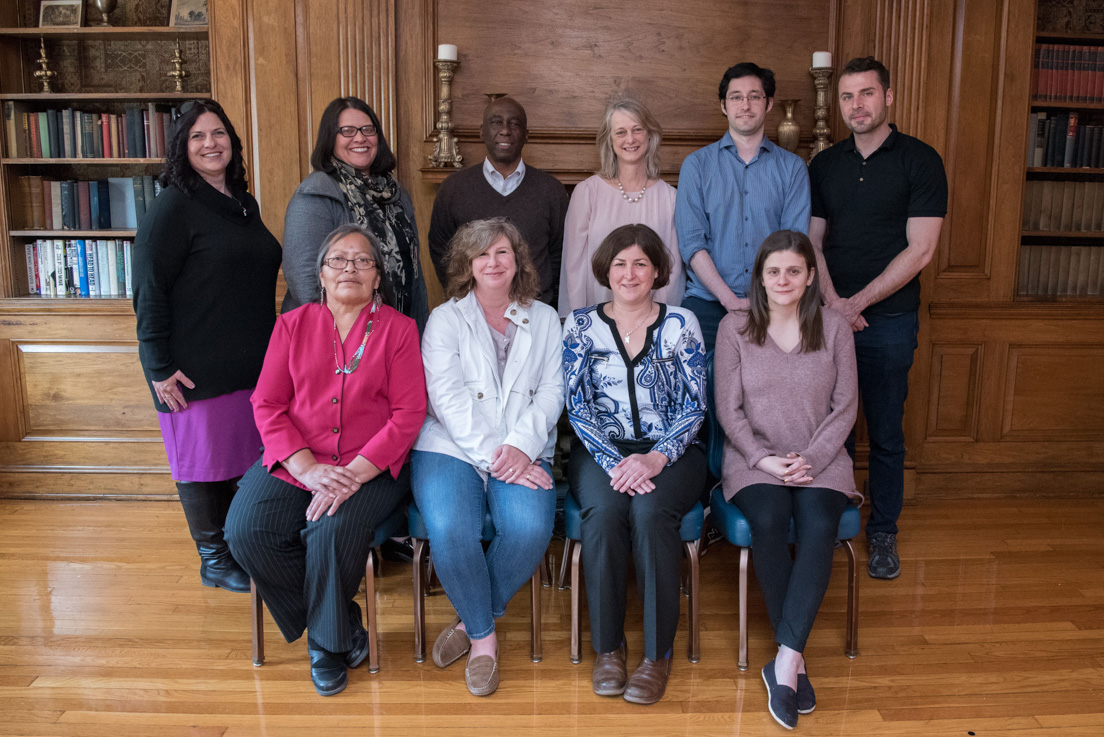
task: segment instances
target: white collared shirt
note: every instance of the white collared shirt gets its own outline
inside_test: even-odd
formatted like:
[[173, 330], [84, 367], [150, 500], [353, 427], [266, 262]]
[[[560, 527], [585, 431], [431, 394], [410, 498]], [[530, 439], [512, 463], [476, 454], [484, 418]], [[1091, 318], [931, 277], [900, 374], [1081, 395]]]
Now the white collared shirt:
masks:
[[517, 167], [509, 176], [503, 177], [494, 167], [491, 163], [488, 158], [485, 158], [483, 166], [483, 173], [486, 180], [497, 192], [503, 196], [507, 196], [517, 189], [524, 177], [526, 170], [523, 160], [519, 160]]

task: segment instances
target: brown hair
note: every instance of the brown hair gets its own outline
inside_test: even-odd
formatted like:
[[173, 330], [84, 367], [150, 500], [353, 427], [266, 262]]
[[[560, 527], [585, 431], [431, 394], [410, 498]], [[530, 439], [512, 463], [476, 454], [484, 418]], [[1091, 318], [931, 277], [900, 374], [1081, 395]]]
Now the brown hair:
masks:
[[807, 287], [799, 302], [798, 311], [801, 336], [801, 352], [809, 353], [823, 349], [825, 344], [821, 308], [821, 295], [815, 253], [809, 238], [804, 233], [788, 230], [780, 230], [769, 235], [760, 246], [754, 263], [748, 295], [750, 304], [748, 320], [741, 333], [754, 343], [761, 346], [765, 341], [770, 320], [768, 299], [762, 281], [766, 258], [777, 252], [786, 251], [796, 253], [803, 257], [807, 268], [813, 275], [812, 283]]
[[840, 78], [852, 74], [857, 74], [872, 71], [876, 72], [884, 92], [890, 88], [890, 73], [886, 67], [872, 56], [858, 57], [851, 59], [841, 71], [839, 75]]
[[458, 299], [465, 297], [476, 286], [471, 263], [503, 236], [510, 244], [515, 258], [516, 270], [510, 290], [510, 298], [522, 304], [528, 304], [540, 295], [539, 278], [530, 258], [528, 246], [518, 229], [505, 216], [472, 221], [460, 227], [449, 242], [447, 257], [447, 274], [446, 297]]
[[657, 179], [660, 175], [659, 147], [661, 142], [662, 130], [655, 118], [643, 104], [633, 98], [620, 98], [611, 101], [607, 106], [604, 119], [596, 137], [596, 143], [599, 151], [600, 163], [599, 175], [607, 179], [616, 179], [619, 174], [619, 163], [611, 141], [612, 133], [612, 113], [621, 112], [629, 116], [642, 126], [647, 134], [647, 150], [645, 155], [646, 175], [648, 179]]
[[646, 224], [628, 224], [616, 228], [603, 240], [592, 260], [592, 271], [599, 284], [606, 288], [610, 288], [609, 273], [613, 261], [619, 253], [635, 245], [639, 247], [657, 270], [657, 276], [651, 288], [658, 289], [665, 287], [669, 282], [671, 267], [670, 258], [661, 237]]

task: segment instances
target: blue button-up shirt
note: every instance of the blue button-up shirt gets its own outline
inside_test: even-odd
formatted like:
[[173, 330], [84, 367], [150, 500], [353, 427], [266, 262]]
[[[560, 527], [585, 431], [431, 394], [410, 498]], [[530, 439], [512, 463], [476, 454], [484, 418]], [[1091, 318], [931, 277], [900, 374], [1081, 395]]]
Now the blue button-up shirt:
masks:
[[700, 250], [708, 251], [721, 277], [737, 295], [747, 294], [752, 266], [760, 244], [773, 231], [788, 229], [808, 233], [810, 218], [810, 188], [807, 166], [801, 158], [781, 148], [765, 137], [756, 156], [746, 164], [738, 155], [735, 143], [727, 131], [722, 139], [689, 155], [682, 164], [677, 191], [675, 222], [682, 259], [687, 265], [688, 281], [685, 296], [718, 301], [693, 270], [690, 259]]

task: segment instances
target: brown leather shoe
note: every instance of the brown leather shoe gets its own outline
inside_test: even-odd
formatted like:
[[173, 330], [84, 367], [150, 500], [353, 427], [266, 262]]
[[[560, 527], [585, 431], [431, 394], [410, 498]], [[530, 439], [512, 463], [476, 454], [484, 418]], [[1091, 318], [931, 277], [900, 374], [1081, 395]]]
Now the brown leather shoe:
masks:
[[486, 696], [494, 693], [499, 684], [499, 673], [497, 665], [497, 652], [495, 658], [487, 655], [479, 656], [469, 659], [465, 672], [465, 680], [470, 693], [475, 696]]
[[629, 678], [624, 694], [624, 699], [629, 702], [646, 705], [655, 703], [662, 699], [664, 694], [671, 668], [671, 658], [667, 657], [654, 661], [644, 657], [638, 667]]
[[438, 667], [445, 668], [467, 654], [471, 647], [469, 639], [465, 631], [455, 629], [462, 622], [459, 616], [438, 635], [432, 649], [432, 660]]
[[627, 679], [626, 656], [626, 646], [624, 641], [617, 650], [607, 653], [598, 654], [592, 672], [592, 685], [594, 693], [601, 696], [609, 696], [620, 695], [625, 692]]

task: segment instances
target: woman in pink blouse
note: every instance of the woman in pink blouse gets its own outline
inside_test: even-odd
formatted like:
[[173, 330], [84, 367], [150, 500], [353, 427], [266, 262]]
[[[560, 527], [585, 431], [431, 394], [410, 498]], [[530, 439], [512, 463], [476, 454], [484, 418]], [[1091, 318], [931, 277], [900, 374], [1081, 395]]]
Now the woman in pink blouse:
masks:
[[644, 104], [632, 99], [620, 99], [609, 103], [596, 139], [601, 165], [599, 172], [578, 184], [573, 191], [566, 215], [558, 306], [561, 318], [568, 318], [574, 310], [612, 300], [612, 291], [600, 284], [588, 267], [603, 241], [617, 227], [630, 224], [646, 224], [659, 235], [670, 257], [671, 269], [668, 284], [656, 290], [654, 301], [680, 306], [685, 282], [685, 278], [674, 225], [675, 189], [660, 178], [660, 159], [661, 127]]
[[264, 449], [262, 458], [243, 478], [227, 519], [226, 535], [236, 559], [251, 576], [286, 640], [292, 643], [307, 629], [312, 681], [320, 695], [338, 694], [347, 685], [347, 668], [356, 668], [368, 655], [368, 640], [355, 599], [376, 526], [400, 504], [410, 487], [406, 459], [425, 417], [426, 397], [416, 323], [393, 308], [376, 236], [356, 224], [339, 226], [323, 242], [317, 260], [322, 302], [307, 304], [278, 317], [252, 402]]
[[[754, 264], [749, 294], [750, 309], [732, 312], [720, 322], [716, 348], [715, 410], [726, 435], [723, 462], [724, 495], [741, 509], [751, 527], [754, 566], [779, 648], [776, 658], [762, 668], [770, 712], [779, 723], [792, 730], [800, 713], [812, 712], [816, 697], [806, 672], [803, 650], [830, 578], [833, 548], [840, 519], [851, 498], [862, 499], [855, 489], [852, 463], [843, 445], [855, 421], [858, 400], [856, 362], [852, 332], [845, 318], [831, 310], [822, 310], [813, 247], [805, 234], [788, 230], [772, 233], [761, 245]], [[796, 556], [791, 559], [787, 542], [791, 519], [796, 533]]]

